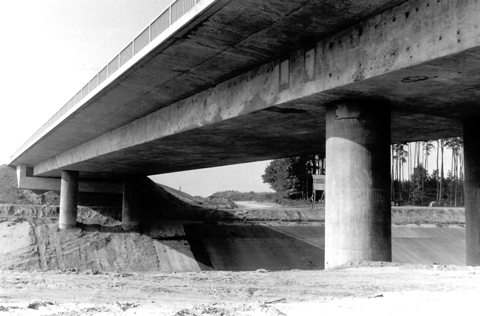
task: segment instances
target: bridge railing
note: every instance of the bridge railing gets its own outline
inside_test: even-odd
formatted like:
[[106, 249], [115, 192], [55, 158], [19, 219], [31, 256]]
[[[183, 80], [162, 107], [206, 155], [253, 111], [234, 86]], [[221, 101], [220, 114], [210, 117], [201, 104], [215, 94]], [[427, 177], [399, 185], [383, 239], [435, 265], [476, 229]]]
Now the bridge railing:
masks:
[[34, 140], [63, 116], [67, 112], [71, 109], [114, 73], [129, 60], [138, 53], [184, 15], [196, 6], [201, 0], [175, 0], [163, 11], [138, 35], [98, 73], [57, 112], [19, 148], [11, 157], [14, 158], [24, 151]]

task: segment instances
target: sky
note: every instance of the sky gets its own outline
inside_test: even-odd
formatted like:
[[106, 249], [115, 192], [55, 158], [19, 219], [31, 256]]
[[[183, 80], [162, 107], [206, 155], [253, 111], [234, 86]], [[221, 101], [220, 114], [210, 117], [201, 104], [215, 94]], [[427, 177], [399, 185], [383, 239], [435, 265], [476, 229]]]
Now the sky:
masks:
[[[37, 130], [66, 103], [167, 6], [172, 0], [69, 0], [6, 0], [0, 2], [0, 37], [2, 41], [0, 52], [1, 72], [2, 76], [0, 102], [0, 164], [6, 163], [11, 155]], [[185, 172], [152, 177], [156, 181], [194, 195], [207, 196], [222, 190], [254, 191], [258, 192], [271, 191], [268, 185], [263, 183], [261, 177], [268, 161]]]

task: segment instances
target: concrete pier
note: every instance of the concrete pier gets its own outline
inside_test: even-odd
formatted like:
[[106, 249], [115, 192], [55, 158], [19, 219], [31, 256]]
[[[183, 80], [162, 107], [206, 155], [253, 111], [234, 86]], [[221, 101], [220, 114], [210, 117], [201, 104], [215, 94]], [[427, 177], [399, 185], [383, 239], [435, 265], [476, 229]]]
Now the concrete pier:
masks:
[[391, 245], [390, 169], [390, 154], [389, 150], [390, 140], [390, 107], [386, 104], [375, 104], [362, 101], [338, 103], [327, 108], [326, 125], [326, 158], [327, 162], [326, 175], [325, 269], [332, 268], [350, 261], [364, 260], [383, 261], [391, 261], [392, 256]]
[[71, 228], [76, 226], [78, 193], [79, 173], [78, 171], [69, 171], [63, 170], [61, 174], [60, 208], [59, 221], [59, 228], [64, 229]]
[[477, 136], [480, 135], [480, 120], [470, 120], [464, 122], [464, 146], [465, 180], [465, 213], [466, 235], [466, 264], [470, 266], [480, 266], [480, 138]]
[[122, 226], [123, 230], [128, 231], [138, 231], [139, 226], [138, 215], [138, 199], [136, 195], [137, 190], [136, 189], [139, 182], [137, 177], [128, 176], [124, 178], [123, 193], [122, 219]]

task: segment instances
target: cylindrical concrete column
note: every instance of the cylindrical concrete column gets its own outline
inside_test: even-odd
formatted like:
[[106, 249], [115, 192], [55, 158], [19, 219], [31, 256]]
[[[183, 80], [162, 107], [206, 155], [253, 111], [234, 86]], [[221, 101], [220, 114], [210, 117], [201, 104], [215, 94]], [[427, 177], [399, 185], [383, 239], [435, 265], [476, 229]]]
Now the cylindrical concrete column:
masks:
[[122, 219], [122, 226], [123, 230], [128, 231], [138, 231], [139, 226], [138, 215], [139, 210], [138, 205], [137, 190], [138, 182], [136, 177], [124, 177], [123, 196]]
[[391, 242], [390, 168], [390, 108], [388, 104], [381, 104], [355, 101], [339, 103], [328, 107], [326, 118], [326, 208], [325, 231], [325, 269], [332, 268], [348, 262], [365, 260], [380, 261], [392, 261]]
[[480, 266], [480, 136], [480, 119], [478, 120], [471, 120], [464, 122], [464, 152], [465, 184], [464, 188], [465, 198], [466, 250], [466, 264], [469, 266]]
[[59, 229], [65, 229], [75, 227], [77, 222], [77, 211], [78, 191], [79, 171], [62, 171], [61, 178], [60, 206], [59, 223]]

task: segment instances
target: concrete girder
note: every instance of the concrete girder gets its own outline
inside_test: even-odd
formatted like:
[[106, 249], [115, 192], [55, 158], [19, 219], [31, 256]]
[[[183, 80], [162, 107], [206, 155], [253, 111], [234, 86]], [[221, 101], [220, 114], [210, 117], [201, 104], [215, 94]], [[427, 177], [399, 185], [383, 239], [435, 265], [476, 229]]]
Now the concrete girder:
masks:
[[[286, 58], [269, 63], [146, 116], [38, 164], [34, 168], [34, 175], [53, 175], [63, 168], [94, 172], [109, 172], [151, 174], [182, 170], [189, 158], [189, 149], [177, 146], [175, 150], [185, 158], [174, 155], [161, 161], [154, 158], [172, 148], [161, 146], [169, 140], [181, 139], [182, 135], [202, 141], [204, 131], [221, 129], [230, 124], [268, 130], [268, 124], [251, 125], [252, 117], [261, 112], [276, 108], [285, 111], [298, 109], [316, 103], [318, 108], [338, 99], [359, 98], [381, 99], [392, 105], [392, 142], [461, 135], [461, 119], [480, 112], [480, 108], [464, 101], [476, 99], [477, 87], [461, 93], [462, 100], [452, 93], [479, 79], [480, 61], [480, 31], [479, 27], [480, 3], [473, 0], [457, 0], [443, 1], [411, 0], [348, 29], [295, 52]], [[255, 146], [247, 146], [231, 152], [231, 156], [242, 156], [237, 160], [224, 160], [224, 164], [272, 158], [276, 154], [262, 155], [255, 151]], [[308, 127], [299, 118], [282, 138]], [[194, 151], [207, 163], [209, 150], [223, 143], [206, 143], [206, 152]], [[150, 156], [130, 158], [134, 152], [150, 147]], [[147, 164], [152, 165], [147, 172], [141, 170]], [[243, 131], [231, 133], [233, 137], [240, 135]], [[278, 148], [271, 146], [270, 151], [274, 153]]]
[[[17, 175], [17, 184], [19, 189], [32, 190], [36, 192], [44, 192], [51, 191], [60, 192], [61, 186], [61, 179], [55, 178], [51, 178], [33, 177], [33, 168], [30, 168], [24, 165], [20, 165], [16, 167]], [[94, 193], [105, 193], [122, 194], [122, 182], [104, 181], [81, 179], [79, 181], [78, 190], [79, 192]]]

